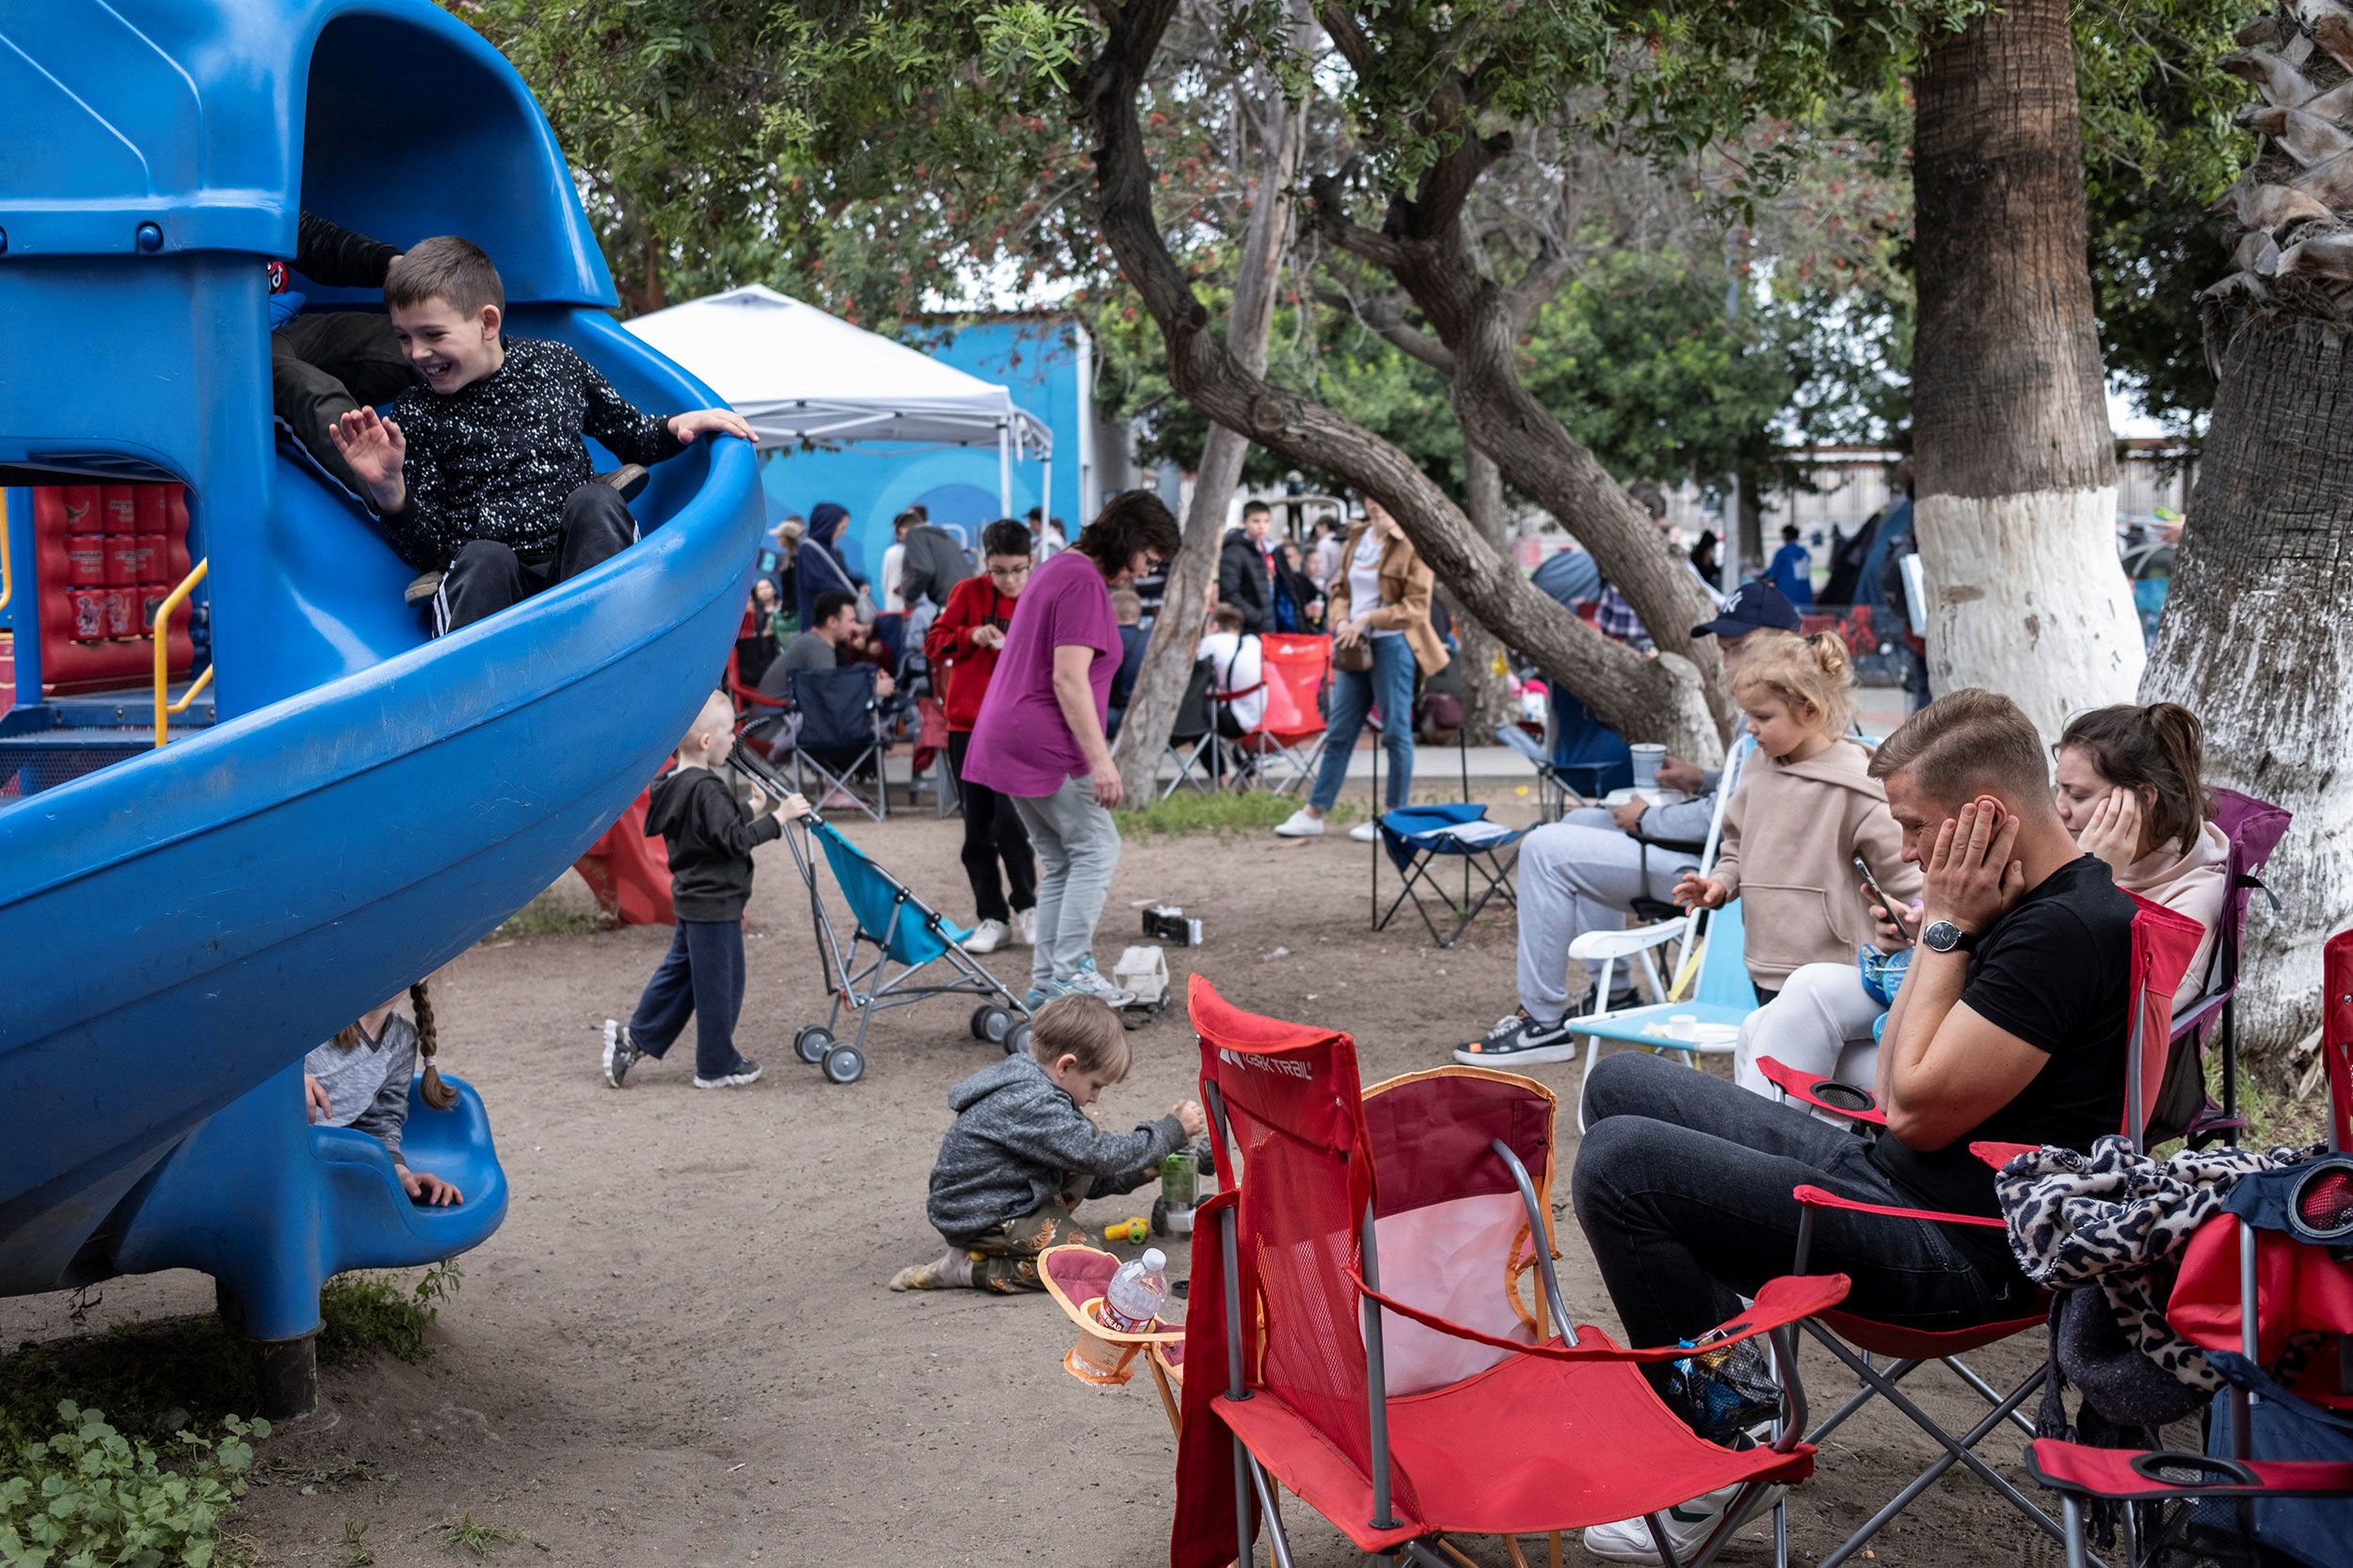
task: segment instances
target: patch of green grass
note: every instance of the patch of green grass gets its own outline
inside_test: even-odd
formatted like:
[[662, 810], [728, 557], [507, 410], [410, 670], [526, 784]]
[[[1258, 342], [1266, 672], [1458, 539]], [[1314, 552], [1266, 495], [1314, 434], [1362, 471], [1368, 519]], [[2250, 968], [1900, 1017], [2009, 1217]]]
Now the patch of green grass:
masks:
[[343, 1528], [343, 1552], [338, 1568], [371, 1568], [376, 1561], [375, 1556], [365, 1538], [368, 1528], [366, 1522], [353, 1518], [345, 1518]]
[[474, 1521], [469, 1511], [458, 1521], [442, 1523], [439, 1528], [443, 1544], [454, 1552], [466, 1552], [480, 1560], [488, 1560], [499, 1551], [523, 1538], [520, 1532]]
[[592, 906], [583, 909], [575, 899], [554, 887], [544, 891], [493, 930], [485, 941], [594, 934], [607, 929], [608, 924], [601, 911]]
[[328, 1282], [321, 1294], [322, 1330], [317, 1343], [321, 1361], [334, 1365], [347, 1364], [379, 1349], [408, 1364], [422, 1363], [433, 1353], [426, 1331], [438, 1316], [440, 1304], [455, 1295], [463, 1274], [455, 1258], [427, 1270], [412, 1283], [395, 1274], [353, 1272], [336, 1276]]
[[[1213, 834], [1221, 837], [1269, 832], [1301, 807], [1299, 798], [1260, 790], [1222, 792], [1214, 794], [1185, 791], [1145, 806], [1114, 813], [1114, 820], [1124, 837], [1140, 840], [1158, 835], [1174, 837]], [[1342, 802], [1325, 816], [1328, 824], [1343, 828], [1359, 815], [1356, 807]]]

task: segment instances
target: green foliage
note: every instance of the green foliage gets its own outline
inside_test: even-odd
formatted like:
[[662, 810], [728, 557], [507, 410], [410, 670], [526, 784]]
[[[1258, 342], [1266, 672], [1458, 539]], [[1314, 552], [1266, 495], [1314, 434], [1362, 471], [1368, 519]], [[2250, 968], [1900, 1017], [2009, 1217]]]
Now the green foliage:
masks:
[[343, 1550], [338, 1568], [372, 1568], [376, 1561], [375, 1554], [366, 1540], [368, 1526], [366, 1522], [354, 1518], [345, 1518], [343, 1528]]
[[454, 1552], [465, 1552], [479, 1560], [486, 1560], [506, 1546], [523, 1539], [521, 1532], [474, 1521], [469, 1512], [456, 1521], [445, 1521], [438, 1528], [442, 1541]]
[[592, 906], [584, 908], [560, 886], [543, 891], [495, 928], [484, 941], [502, 941], [519, 938], [587, 935], [609, 929], [609, 922], [600, 909]]
[[[1214, 794], [1186, 791], [1149, 804], [1113, 813], [1122, 836], [1138, 840], [1155, 836], [1178, 837], [1212, 834], [1222, 838], [1242, 834], [1262, 835], [1299, 809], [1298, 798], [1264, 790], [1227, 791]], [[1343, 801], [1326, 814], [1327, 824], [1344, 828], [1359, 814], [1355, 807]]]
[[203, 1568], [218, 1560], [221, 1524], [247, 1490], [255, 1441], [268, 1436], [268, 1423], [226, 1417], [216, 1438], [182, 1431], [168, 1443], [164, 1460], [147, 1441], [124, 1437], [99, 1413], [66, 1399], [56, 1407], [61, 1428], [45, 1439], [20, 1444], [9, 1471], [0, 1476], [0, 1562], [11, 1568], [79, 1568], [103, 1562], [129, 1568]]
[[2254, 138], [2231, 123], [2233, 114], [2252, 99], [2248, 84], [2218, 70], [2214, 62], [2235, 47], [2231, 36], [2247, 22], [2273, 8], [2264, 0], [2095, 0], [2075, 7], [2074, 34], [2083, 121], [2090, 265], [2110, 376], [2136, 391], [2151, 414], [2185, 435], [2210, 405], [2215, 387], [2205, 360], [2196, 293], [2230, 272], [2230, 230], [2210, 210], [2253, 155]]
[[349, 1273], [333, 1276], [321, 1291], [322, 1327], [318, 1341], [319, 1356], [330, 1364], [349, 1364], [372, 1350], [383, 1350], [405, 1363], [417, 1364], [428, 1360], [434, 1351], [426, 1331], [437, 1319], [441, 1304], [453, 1297], [462, 1282], [462, 1271], [454, 1257], [427, 1270], [410, 1284], [392, 1274]]

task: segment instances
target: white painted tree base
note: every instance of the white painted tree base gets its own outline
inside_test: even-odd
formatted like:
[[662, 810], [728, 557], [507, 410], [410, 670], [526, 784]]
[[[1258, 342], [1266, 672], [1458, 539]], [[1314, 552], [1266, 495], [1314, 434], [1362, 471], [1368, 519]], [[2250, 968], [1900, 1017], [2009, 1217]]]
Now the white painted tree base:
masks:
[[2135, 700], [2145, 661], [2141, 631], [2115, 543], [2116, 489], [2104, 488], [2079, 491], [2043, 491], [1992, 498], [1926, 495], [1916, 502], [1915, 525], [1927, 586], [1927, 640], [1932, 689], [1938, 694], [1976, 685], [2010, 696], [2048, 739], [2056, 739], [2070, 716], [2087, 709]]

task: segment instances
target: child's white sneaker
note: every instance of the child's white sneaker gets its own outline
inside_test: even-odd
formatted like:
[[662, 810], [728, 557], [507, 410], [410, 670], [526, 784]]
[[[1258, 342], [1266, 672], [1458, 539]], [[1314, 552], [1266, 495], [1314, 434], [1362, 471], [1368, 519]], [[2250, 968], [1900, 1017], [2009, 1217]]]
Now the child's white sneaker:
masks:
[[973, 1259], [967, 1250], [952, 1247], [943, 1256], [927, 1263], [907, 1266], [897, 1272], [888, 1286], [893, 1291], [922, 1290], [968, 1288], [973, 1284]]
[[979, 921], [961, 945], [968, 952], [984, 954], [995, 952], [1004, 944], [1010, 934], [1005, 922], [993, 919], [986, 919]]
[[628, 1028], [615, 1019], [608, 1018], [604, 1020], [601, 1060], [603, 1075], [608, 1085], [616, 1089], [624, 1086], [628, 1071], [645, 1054], [635, 1044]]
[[1122, 989], [1101, 974], [1094, 966], [1090, 957], [1063, 984], [1068, 993], [1095, 997], [1115, 1009], [1125, 1008], [1133, 1004], [1137, 999], [1134, 993]]
[[761, 1068], [757, 1063], [739, 1057], [735, 1066], [729, 1071], [715, 1078], [707, 1079], [698, 1075], [692, 1080], [696, 1089], [722, 1089], [750, 1085], [758, 1080], [761, 1074]]
[[1034, 947], [1036, 938], [1035, 929], [1036, 920], [1034, 907], [1016, 909], [1014, 913], [1014, 930], [1021, 945]]

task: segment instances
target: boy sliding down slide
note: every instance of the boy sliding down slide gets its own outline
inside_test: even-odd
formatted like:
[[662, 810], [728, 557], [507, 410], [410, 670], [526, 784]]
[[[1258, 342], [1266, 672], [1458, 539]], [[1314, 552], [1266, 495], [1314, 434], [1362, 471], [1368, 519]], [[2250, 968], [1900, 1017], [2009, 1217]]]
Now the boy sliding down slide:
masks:
[[584, 435], [592, 436], [626, 463], [650, 464], [673, 456], [704, 432], [754, 440], [750, 427], [729, 408], [700, 409], [659, 419], [637, 411], [569, 347], [555, 342], [503, 336], [504, 286], [488, 257], [466, 239], [441, 235], [417, 244], [390, 267], [382, 293], [402, 349], [424, 383], [400, 393], [388, 420], [366, 407], [348, 411], [328, 430], [334, 445], [378, 509], [396, 551], [412, 566], [444, 571], [434, 601], [437, 634], [469, 624], [593, 567], [634, 542], [637, 529], [618, 489], [594, 482]]

